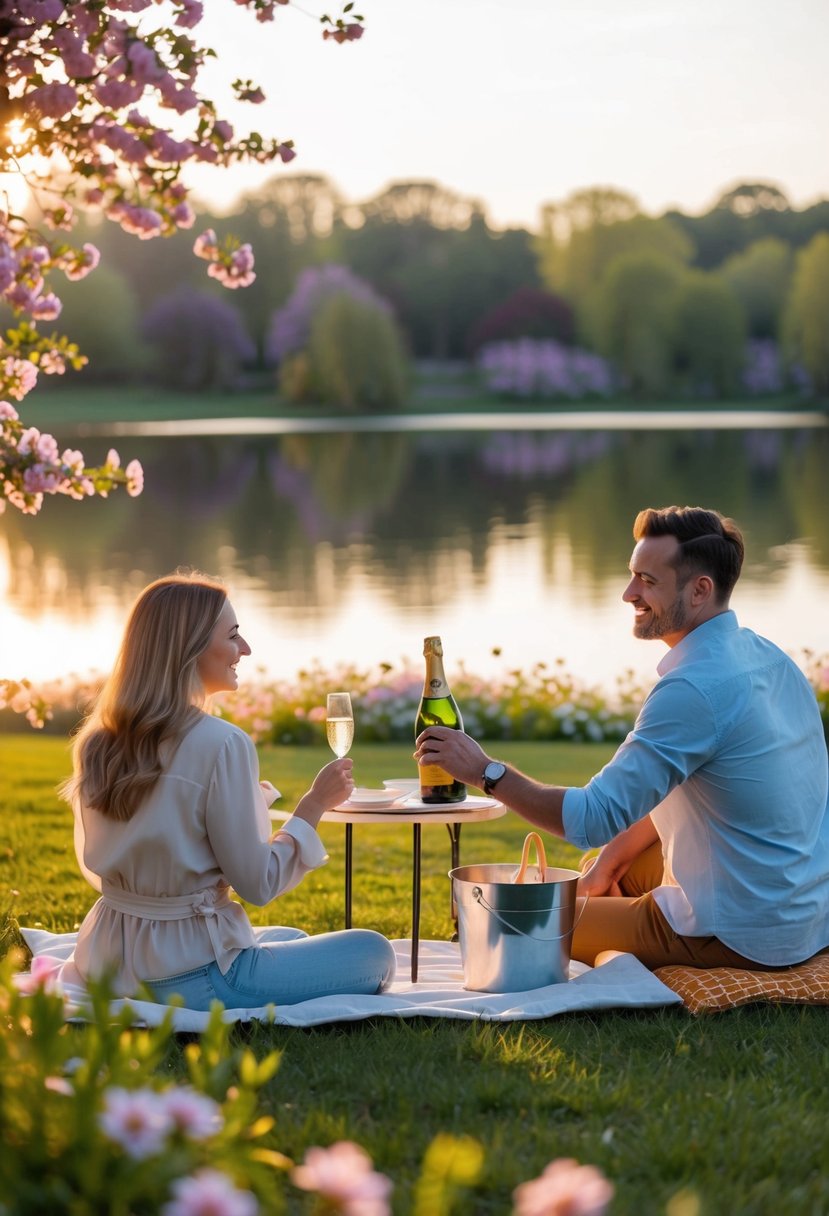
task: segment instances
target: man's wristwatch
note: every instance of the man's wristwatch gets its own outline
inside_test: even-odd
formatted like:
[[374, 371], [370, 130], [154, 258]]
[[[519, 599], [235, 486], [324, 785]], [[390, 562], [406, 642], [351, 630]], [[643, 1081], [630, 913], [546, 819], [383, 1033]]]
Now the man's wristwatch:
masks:
[[490, 761], [486, 766], [483, 772], [482, 779], [482, 788], [485, 794], [489, 795], [493, 794], [495, 785], [503, 778], [507, 771], [506, 765], [498, 761]]

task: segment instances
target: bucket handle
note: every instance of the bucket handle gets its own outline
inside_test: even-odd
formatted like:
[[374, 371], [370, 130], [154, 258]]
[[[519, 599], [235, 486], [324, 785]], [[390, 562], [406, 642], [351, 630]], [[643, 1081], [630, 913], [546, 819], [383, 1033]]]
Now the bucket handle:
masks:
[[546, 855], [543, 842], [538, 832], [530, 832], [525, 837], [520, 865], [513, 879], [513, 884], [524, 884], [526, 872], [528, 867], [530, 850], [535, 845], [537, 865], [543, 880], [547, 867]]
[[560, 940], [574, 932], [582, 917], [590, 897], [586, 896], [582, 897], [584, 901], [581, 909], [573, 924], [572, 928], [561, 934], [557, 934], [552, 937], [539, 937], [527, 933], [504, 919], [487, 901], [480, 887], [476, 886], [472, 888], [471, 894], [473, 899], [503, 925], [518, 935], [527, 937], [533, 940], [541, 942], [551, 942]]

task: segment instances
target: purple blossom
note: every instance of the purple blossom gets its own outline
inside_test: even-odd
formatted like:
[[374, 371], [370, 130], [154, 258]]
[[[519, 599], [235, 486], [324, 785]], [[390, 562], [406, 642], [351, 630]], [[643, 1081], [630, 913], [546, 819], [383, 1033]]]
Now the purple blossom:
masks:
[[51, 83], [40, 86], [24, 96], [24, 103], [27, 108], [36, 110], [42, 117], [60, 119], [73, 110], [77, 103], [78, 97], [76, 90], [71, 85], [64, 83]]
[[392, 310], [387, 301], [380, 297], [368, 283], [357, 276], [346, 266], [332, 263], [309, 268], [300, 274], [293, 292], [284, 306], [273, 315], [266, 343], [267, 358], [277, 363], [286, 356], [302, 349], [307, 345], [314, 316], [323, 304], [334, 295], [345, 294], [353, 299], [376, 306], [388, 313]]
[[611, 365], [599, 356], [579, 348], [565, 346], [551, 339], [525, 339], [492, 343], [482, 348], [477, 363], [488, 389], [493, 392], [521, 398], [559, 398], [578, 399], [590, 396], [610, 397], [614, 389], [614, 377]]

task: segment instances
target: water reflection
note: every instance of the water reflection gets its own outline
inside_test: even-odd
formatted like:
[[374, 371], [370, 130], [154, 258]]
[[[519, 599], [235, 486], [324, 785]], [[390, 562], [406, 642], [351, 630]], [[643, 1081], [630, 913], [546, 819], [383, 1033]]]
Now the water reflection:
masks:
[[491, 646], [501, 646], [510, 665], [561, 656], [585, 677], [598, 680], [629, 665], [650, 674], [660, 654], [630, 639], [629, 613], [620, 605], [635, 513], [645, 504], [704, 503], [734, 515], [745, 529], [750, 559], [735, 601], [743, 619], [792, 651], [829, 646], [824, 618], [829, 579], [829, 494], [826, 477], [829, 431], [598, 431], [413, 434], [373, 433], [129, 440], [130, 451], [146, 465], [147, 493], [137, 500], [50, 502], [40, 517], [24, 519], [9, 511], [0, 520], [1, 674], [39, 677], [108, 666], [127, 604], [145, 582], [182, 564], [197, 566], [227, 578], [260, 662], [273, 674], [289, 675], [316, 656], [328, 664], [344, 658], [366, 663], [418, 656], [420, 639], [427, 632], [442, 632], [453, 661], [465, 660], [473, 670], [492, 670]]

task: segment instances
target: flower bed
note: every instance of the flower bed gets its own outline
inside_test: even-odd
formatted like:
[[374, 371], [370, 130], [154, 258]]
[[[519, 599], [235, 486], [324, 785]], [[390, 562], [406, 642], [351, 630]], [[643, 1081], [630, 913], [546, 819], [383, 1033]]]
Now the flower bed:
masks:
[[[599, 742], [622, 740], [631, 728], [647, 690], [629, 670], [619, 676], [610, 692], [578, 681], [559, 660], [552, 664], [538, 662], [530, 670], [513, 669], [491, 678], [476, 676], [461, 666], [452, 678], [452, 691], [460, 707], [467, 732], [479, 739], [499, 740]], [[364, 742], [406, 742], [413, 738], [414, 721], [422, 690], [422, 675], [412, 669], [383, 663], [367, 668], [345, 665], [328, 670], [317, 664], [301, 671], [291, 680], [252, 680], [235, 693], [217, 699], [216, 711], [246, 730], [256, 742], [299, 745], [325, 743], [325, 695], [334, 688], [350, 691], [360, 740]], [[24, 682], [0, 681], [0, 730], [21, 729], [21, 714], [33, 726], [67, 733], [79, 721], [97, 690], [101, 677], [72, 677], [37, 686]], [[806, 652], [801, 665], [814, 689], [825, 729], [829, 739], [829, 657]]]

